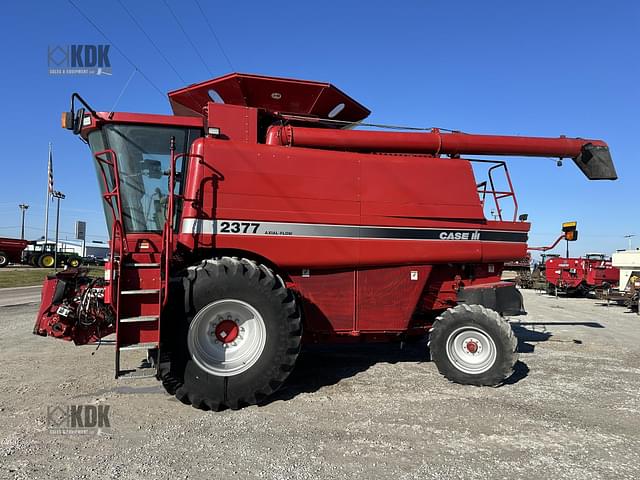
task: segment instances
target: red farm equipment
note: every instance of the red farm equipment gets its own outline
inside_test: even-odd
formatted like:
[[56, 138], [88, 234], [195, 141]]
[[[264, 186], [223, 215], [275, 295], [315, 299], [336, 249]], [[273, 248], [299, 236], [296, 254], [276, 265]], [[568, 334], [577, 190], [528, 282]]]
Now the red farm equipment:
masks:
[[[522, 298], [513, 283], [500, 281], [504, 261], [525, 257], [530, 224], [517, 216], [517, 202], [504, 161], [467, 159], [463, 155], [510, 155], [572, 158], [589, 179], [617, 179], [607, 144], [598, 140], [477, 135], [433, 129], [423, 132], [356, 131], [370, 111], [330, 84], [241, 74], [232, 74], [168, 93], [174, 115], [95, 112], [78, 94], [72, 94], [71, 111], [63, 114], [63, 125], [87, 141], [93, 153], [111, 235], [111, 255], [103, 278], [91, 278], [73, 268], [46, 279], [34, 333], [86, 344], [115, 333], [116, 377], [142, 376], [147, 370], [124, 369], [121, 355], [130, 350], [148, 351], [152, 374], [182, 401], [203, 409], [237, 408], [264, 400], [287, 379], [303, 343], [398, 340], [428, 333], [431, 356], [440, 372], [455, 383], [496, 386], [510, 375], [517, 358], [515, 338], [505, 316], [524, 314]], [[488, 180], [477, 183], [471, 162], [488, 169]], [[496, 217], [489, 221], [484, 214], [485, 201], [490, 202]], [[507, 217], [502, 205], [507, 201], [514, 214]], [[500, 172], [505, 188], [496, 182]]]
[[0, 268], [5, 267], [10, 263], [20, 263], [21, 261], [23, 252], [28, 245], [28, 241], [19, 239], [0, 237]]
[[596, 253], [587, 254], [581, 258], [573, 258], [569, 256], [568, 242], [572, 242], [578, 240], [577, 222], [567, 222], [562, 225], [563, 232], [551, 246], [541, 247], [530, 247], [530, 250], [537, 250], [546, 252], [556, 247], [563, 238], [567, 243], [567, 252], [564, 258], [559, 255], [552, 255], [544, 253], [542, 257], [542, 264], [538, 267], [544, 278], [544, 287], [549, 294], [561, 293], [572, 296], [585, 296], [597, 289], [608, 288], [617, 286], [619, 274], [619, 269], [612, 266], [611, 259], [602, 254]]
[[596, 289], [614, 287], [618, 286], [619, 274], [619, 269], [613, 266], [610, 258], [603, 254], [592, 253], [580, 258], [565, 258], [559, 257], [547, 259], [545, 267], [548, 293], [553, 294], [560, 292], [572, 296], [585, 296]]

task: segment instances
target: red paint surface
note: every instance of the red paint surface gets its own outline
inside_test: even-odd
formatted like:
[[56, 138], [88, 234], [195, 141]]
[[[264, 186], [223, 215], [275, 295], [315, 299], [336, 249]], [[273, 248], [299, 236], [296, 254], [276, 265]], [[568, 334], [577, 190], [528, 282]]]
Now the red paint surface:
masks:
[[[525, 222], [490, 221], [485, 218], [476, 180], [469, 160], [439, 157], [445, 154], [456, 157], [462, 154], [576, 157], [584, 144], [606, 145], [602, 141], [559, 138], [515, 137], [432, 132], [419, 133], [343, 130], [323, 120], [338, 105], [345, 104], [334, 119], [354, 123], [367, 117], [370, 111], [332, 85], [326, 83], [239, 74], [232, 74], [170, 92], [169, 97], [175, 116], [122, 113], [101, 114], [83, 129], [83, 135], [108, 123], [143, 123], [201, 128], [205, 137], [193, 142], [183, 183], [181, 218], [177, 222], [175, 241], [163, 241], [160, 234], [128, 233], [122, 254], [138, 262], [164, 262], [163, 244], [176, 248], [166, 256], [175, 273], [205, 258], [227, 255], [250, 257], [273, 266], [301, 296], [306, 334], [382, 335], [425, 327], [424, 314], [454, 306], [459, 288], [498, 282], [504, 262], [526, 256], [526, 241], [432, 240], [221, 235], [180, 231], [181, 219], [262, 221], [361, 226], [528, 232], [531, 225]], [[160, 295], [121, 296], [117, 304], [120, 317], [160, 314]], [[122, 274], [120, 290], [163, 287], [161, 268], [131, 270]], [[159, 322], [119, 324], [118, 343], [157, 342]], [[54, 314], [50, 302], [52, 282], [46, 282], [37, 329], [50, 333]], [[211, 89], [221, 96], [225, 104], [212, 102]], [[210, 137], [209, 128], [220, 132]], [[147, 241], [150, 248], [140, 248]]]
[[599, 287], [606, 282], [613, 286], [617, 285], [619, 278], [619, 269], [612, 266], [611, 260], [600, 260], [581, 258], [551, 258], [546, 261], [545, 266], [545, 273], [547, 281], [553, 285], [561, 289], [572, 289], [582, 285], [588, 288]]

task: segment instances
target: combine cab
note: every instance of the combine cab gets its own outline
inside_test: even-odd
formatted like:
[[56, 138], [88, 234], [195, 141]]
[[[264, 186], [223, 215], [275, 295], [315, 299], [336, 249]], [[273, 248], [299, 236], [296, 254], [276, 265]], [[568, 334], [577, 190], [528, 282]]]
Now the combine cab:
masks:
[[[494, 156], [507, 155], [571, 158], [590, 179], [616, 179], [607, 144], [599, 140], [472, 135], [464, 133], [376, 131], [357, 130], [370, 111], [330, 84], [250, 75], [232, 74], [169, 93], [174, 115], [95, 112], [77, 93], [72, 96], [71, 111], [63, 114], [63, 125], [89, 142], [111, 232], [111, 256], [105, 267], [105, 278], [88, 278], [80, 272], [63, 272], [46, 280], [34, 333], [86, 344], [115, 334], [115, 377], [144, 376], [148, 371], [127, 368], [123, 363], [126, 351], [149, 351], [153, 374], [180, 400], [203, 409], [237, 408], [264, 400], [286, 380], [304, 343], [388, 341], [429, 333], [431, 355], [442, 375], [455, 382], [477, 385], [497, 385], [510, 375], [517, 358], [515, 337], [505, 317], [524, 314], [522, 298], [513, 283], [500, 281], [504, 261], [526, 256], [529, 223], [518, 217], [516, 197], [504, 161], [495, 159], [469, 159], [466, 155]], [[496, 212], [493, 220], [486, 219], [485, 208]], [[488, 177], [475, 178], [474, 165]]]

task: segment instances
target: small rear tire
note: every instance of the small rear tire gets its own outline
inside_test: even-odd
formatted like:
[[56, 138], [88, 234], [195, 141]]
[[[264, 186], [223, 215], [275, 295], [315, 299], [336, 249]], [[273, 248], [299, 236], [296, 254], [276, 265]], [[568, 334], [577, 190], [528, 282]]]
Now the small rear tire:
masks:
[[[285, 285], [282, 279], [265, 266], [246, 259], [224, 257], [205, 261], [196, 266], [189, 267], [182, 280], [181, 288], [184, 296], [184, 309], [173, 304], [174, 315], [186, 315], [182, 318], [172, 318], [168, 329], [163, 327], [165, 334], [161, 347], [159, 373], [165, 389], [184, 403], [205, 410], [235, 409], [261, 402], [278, 389], [294, 367], [301, 345], [302, 324], [295, 296]], [[177, 326], [171, 332], [171, 325]]]
[[517, 351], [517, 340], [508, 322], [496, 312], [479, 305], [461, 304], [446, 311], [436, 319], [430, 334], [429, 345], [432, 359], [443, 376], [456, 383], [480, 386], [495, 386], [504, 382], [513, 372], [514, 366], [518, 358]]
[[6, 267], [8, 265], [9, 261], [8, 257], [7, 256], [4, 252], [0, 252], [0, 268]]

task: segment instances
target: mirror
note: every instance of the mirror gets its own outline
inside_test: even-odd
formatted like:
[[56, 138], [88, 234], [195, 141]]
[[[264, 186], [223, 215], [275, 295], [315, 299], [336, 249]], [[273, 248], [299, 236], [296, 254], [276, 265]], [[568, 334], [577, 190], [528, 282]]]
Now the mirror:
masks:
[[77, 111], [76, 115], [75, 120], [73, 123], [73, 130], [74, 134], [79, 134], [81, 131], [83, 125], [83, 121], [85, 112], [84, 108], [82, 108]]
[[161, 166], [161, 162], [157, 160], [145, 159], [140, 162], [141, 166], [142, 174], [147, 176], [153, 179], [158, 179], [162, 177], [163, 173]]

